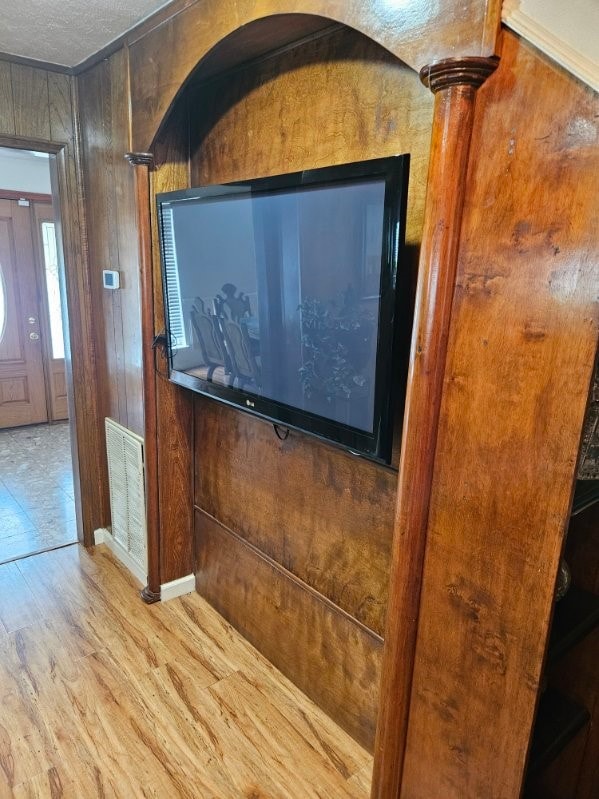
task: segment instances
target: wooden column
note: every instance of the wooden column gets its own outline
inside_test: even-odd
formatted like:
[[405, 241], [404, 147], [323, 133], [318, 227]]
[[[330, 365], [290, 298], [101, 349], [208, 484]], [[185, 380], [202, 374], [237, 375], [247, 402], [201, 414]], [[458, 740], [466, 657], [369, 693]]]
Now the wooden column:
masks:
[[435, 94], [433, 129], [426, 202], [402, 443], [381, 682], [371, 799], [397, 799], [400, 793], [407, 733], [430, 498], [457, 262], [459, 240], [476, 91], [497, 66], [496, 58], [471, 57], [446, 60], [424, 68], [420, 74], [422, 80]]
[[135, 167], [135, 188], [139, 252], [142, 340], [143, 393], [144, 397], [144, 442], [146, 501], [146, 515], [148, 546], [148, 584], [141, 591], [142, 600], [149, 604], [160, 601], [160, 548], [158, 470], [156, 382], [154, 355], [154, 304], [152, 260], [150, 200], [150, 169], [153, 164], [153, 155], [149, 153], [129, 153], [124, 157]]

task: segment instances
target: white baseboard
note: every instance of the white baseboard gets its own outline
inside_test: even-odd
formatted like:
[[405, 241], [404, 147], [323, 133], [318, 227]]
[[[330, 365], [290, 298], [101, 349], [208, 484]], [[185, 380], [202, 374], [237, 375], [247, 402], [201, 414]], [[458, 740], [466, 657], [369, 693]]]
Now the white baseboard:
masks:
[[195, 576], [193, 573], [164, 584], [161, 585], [161, 601], [164, 602], [190, 593], [195, 591]]
[[[108, 529], [104, 528], [100, 528], [94, 531], [94, 541], [95, 545], [106, 544], [113, 553], [134, 576], [139, 580], [142, 585], [146, 585], [147, 577], [139, 566], [130, 556], [127, 552], [114, 538]], [[191, 593], [195, 590], [195, 575], [192, 573], [185, 576], [161, 585], [161, 601], [166, 601]]]
[[94, 531], [94, 545], [99, 545], [105, 543], [106, 537], [111, 535], [108, 530], [104, 528], [99, 528]]
[[95, 545], [106, 544], [121, 563], [138, 579], [142, 586], [147, 583], [147, 576], [142, 569], [119, 542], [115, 540], [110, 531], [105, 528], [100, 528], [94, 531], [94, 539]]

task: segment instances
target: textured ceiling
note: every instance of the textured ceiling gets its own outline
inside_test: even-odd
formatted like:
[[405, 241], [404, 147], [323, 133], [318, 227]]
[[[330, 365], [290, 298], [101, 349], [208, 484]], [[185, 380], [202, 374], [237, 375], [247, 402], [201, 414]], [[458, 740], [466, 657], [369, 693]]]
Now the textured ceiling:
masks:
[[140, 21], [167, 3], [162, 0], [0, 0], [0, 52], [36, 59], [66, 66], [75, 66], [117, 38]]

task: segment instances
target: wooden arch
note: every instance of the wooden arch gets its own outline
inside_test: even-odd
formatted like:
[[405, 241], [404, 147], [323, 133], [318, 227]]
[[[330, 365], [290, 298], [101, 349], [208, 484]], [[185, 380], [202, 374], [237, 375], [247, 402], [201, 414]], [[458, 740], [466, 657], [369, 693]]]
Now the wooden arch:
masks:
[[220, 49], [238, 43], [254, 22], [269, 26], [272, 36], [244, 48], [232, 48], [219, 65], [230, 67], [247, 59], [249, 46], [253, 57], [292, 40], [285, 28], [285, 15], [293, 15], [295, 33], [319, 19], [323, 28], [337, 22], [362, 33], [419, 72], [435, 96], [432, 139], [401, 456], [380, 699], [372, 793], [373, 799], [396, 799], [400, 794], [407, 733], [430, 498], [458, 252], [460, 227], [477, 89], [494, 70], [498, 61], [493, 56], [501, 4], [493, 0], [456, 0], [435, 4], [418, 0], [221, 0], [201, 0], [188, 6], [182, 1], [181, 10], [129, 46], [132, 115], [131, 120], [131, 153], [127, 156], [135, 167], [140, 253], [146, 425], [146, 470], [148, 485], [149, 583], [142, 596], [149, 602], [160, 599], [158, 478], [156, 433], [157, 421], [154, 362], [151, 346], [155, 336], [152, 273], [151, 199], [150, 174], [153, 143], [191, 75]]
[[[277, 30], [270, 33], [263, 51], [273, 49], [290, 40], [284, 16], [301, 31], [303, 23], [308, 28], [320, 20], [322, 27], [336, 23], [355, 29], [386, 49], [418, 72], [425, 66], [453, 57], [493, 55], [499, 22], [501, 3], [496, 0], [446, 0], [440, 4], [417, 0], [246, 0], [201, 0], [190, 5], [183, 2], [169, 19], [130, 45], [130, 65], [132, 112], [131, 125], [131, 149], [136, 152], [147, 152], [182, 88], [201, 62], [230, 38], [254, 23], [272, 21], [277, 17], [282, 18]], [[248, 59], [240, 48], [234, 57], [238, 62]], [[259, 55], [259, 43], [254, 45], [252, 56]]]

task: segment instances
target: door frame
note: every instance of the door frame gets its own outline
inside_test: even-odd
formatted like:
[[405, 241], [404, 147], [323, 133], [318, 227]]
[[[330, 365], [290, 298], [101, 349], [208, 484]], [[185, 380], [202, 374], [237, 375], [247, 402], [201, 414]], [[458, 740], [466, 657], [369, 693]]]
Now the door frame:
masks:
[[[108, 503], [104, 475], [106, 469], [101, 426], [102, 418], [98, 376], [92, 300], [80, 165], [78, 161], [75, 142], [60, 142], [12, 136], [0, 136], [0, 147], [48, 152], [49, 156], [52, 196], [56, 223], [59, 269], [61, 278], [63, 319], [65, 326], [65, 365], [78, 541], [86, 546], [94, 545], [94, 530], [105, 525]], [[27, 199], [32, 196], [29, 192], [15, 193]]]

